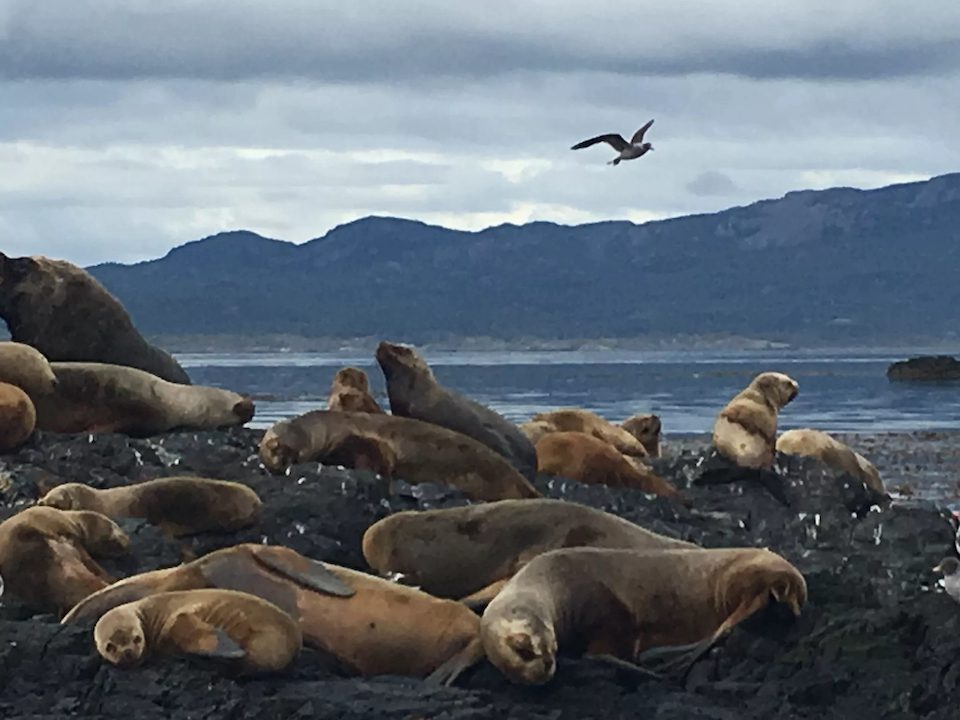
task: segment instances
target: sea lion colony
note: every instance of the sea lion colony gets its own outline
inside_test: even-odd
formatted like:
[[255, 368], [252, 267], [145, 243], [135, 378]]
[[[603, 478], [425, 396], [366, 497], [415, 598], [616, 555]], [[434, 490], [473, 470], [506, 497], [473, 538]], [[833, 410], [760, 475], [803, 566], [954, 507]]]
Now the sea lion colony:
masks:
[[[532, 457], [543, 470], [586, 483], [623, 482], [628, 475], [645, 491], [675, 499], [680, 493], [642, 463], [660, 451], [660, 422], [656, 416], [636, 416], [619, 427], [583, 410], [564, 409], [533, 418], [535, 433], [438, 384], [426, 363], [410, 348], [383, 342], [376, 355], [387, 378], [392, 414], [385, 414], [371, 397], [363, 371], [348, 367], [335, 378], [330, 404], [345, 410], [314, 411], [276, 424], [264, 433], [259, 452], [266, 471], [281, 475], [297, 462], [318, 461], [377, 471], [385, 483], [437, 481], [456, 486], [481, 503], [466, 507], [392, 515], [368, 528], [362, 543], [371, 574], [323, 563], [280, 546], [238, 545], [215, 551], [186, 564], [114, 580], [97, 565], [93, 555], [125, 551], [125, 536], [109, 517], [141, 517], [179, 537], [203, 530], [225, 530], [257, 522], [260, 498], [242, 485], [200, 478], [168, 478], [122, 488], [96, 489], [74, 483], [49, 488], [41, 501], [0, 523], [0, 570], [8, 594], [30, 607], [61, 613], [65, 622], [95, 622], [94, 646], [107, 661], [127, 666], [149, 655], [177, 652], [221, 659], [241, 673], [275, 672], [294, 661], [301, 643], [322, 649], [338, 666], [357, 675], [402, 674], [447, 683], [487, 656], [514, 683], [543, 682], [553, 677], [558, 651], [595, 657], [644, 674], [682, 672], [733, 626], [773, 603], [800, 614], [808, 592], [800, 571], [770, 549], [701, 547], [643, 529], [616, 516], [573, 503], [539, 498], [527, 478]], [[220, 427], [243, 424], [253, 416], [252, 401], [229, 391], [171, 383], [130, 366], [51, 362], [22, 343], [0, 344], [0, 378], [40, 407], [36, 424], [76, 432], [163, 433], [175, 427]], [[771, 468], [776, 447], [776, 415], [798, 393], [797, 382], [779, 373], [762, 373], [719, 414], [713, 438], [719, 453], [749, 469]], [[861, 456], [819, 436], [787, 447], [815, 456], [873, 486], [875, 469]], [[617, 472], [590, 466], [594, 456], [622, 461]], [[601, 453], [556, 451], [555, 447], [602, 448]], [[26, 572], [44, 578], [41, 583], [23, 582]], [[591, 620], [582, 610], [588, 607], [603, 620]], [[549, 458], [541, 457], [540, 447], [555, 448]]]

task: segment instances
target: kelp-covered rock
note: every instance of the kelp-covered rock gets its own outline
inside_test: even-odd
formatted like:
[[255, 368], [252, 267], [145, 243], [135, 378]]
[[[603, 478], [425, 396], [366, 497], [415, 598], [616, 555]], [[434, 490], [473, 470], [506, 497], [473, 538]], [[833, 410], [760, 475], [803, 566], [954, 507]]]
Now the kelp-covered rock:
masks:
[[[955, 531], [952, 515], [923, 500], [893, 503], [811, 458], [779, 456], [774, 473], [745, 473], [712, 453], [705, 443], [688, 443], [653, 464], [665, 479], [687, 489], [694, 503], [692, 509], [634, 490], [584, 485], [559, 478], [538, 477], [536, 485], [547, 496], [573, 500], [611, 511], [653, 530], [710, 546], [765, 546], [785, 556], [805, 574], [810, 598], [799, 621], [785, 623], [776, 606], [738, 627], [724, 643], [695, 665], [684, 684], [644, 680], [588, 659], [563, 659], [554, 680], [543, 688], [513, 687], [487, 662], [467, 672], [454, 688], [437, 689], [408, 678], [354, 679], [331, 674], [317, 654], [306, 648], [290, 670], [276, 677], [242, 681], [228, 679], [213, 666], [193, 659], [160, 660], [135, 670], [120, 670], [102, 662], [92, 646], [90, 627], [62, 627], [49, 615], [33, 616], [6, 596], [0, 609], [0, 717], [283, 718], [617, 718], [953, 718], [960, 703], [960, 607], [936, 588], [932, 566], [953, 550]], [[118, 576], [175, 564], [181, 560], [240, 542], [282, 543], [310, 556], [365, 570], [359, 542], [366, 527], [391, 512], [467, 504], [461, 492], [436, 484], [389, 483], [369, 473], [303, 464], [278, 477], [265, 473], [257, 458], [258, 431], [236, 429], [224, 432], [175, 433], [142, 441], [114, 435], [62, 436], [42, 433], [17, 453], [0, 457], [0, 519], [15, 513], [56, 483], [78, 481], [106, 487], [175, 474], [193, 474], [242, 482], [256, 490], [264, 502], [261, 524], [235, 534], [205, 533], [176, 543], [140, 520], [121, 521], [132, 540], [130, 556], [104, 565]], [[877, 447], [904, 441], [892, 434]]]

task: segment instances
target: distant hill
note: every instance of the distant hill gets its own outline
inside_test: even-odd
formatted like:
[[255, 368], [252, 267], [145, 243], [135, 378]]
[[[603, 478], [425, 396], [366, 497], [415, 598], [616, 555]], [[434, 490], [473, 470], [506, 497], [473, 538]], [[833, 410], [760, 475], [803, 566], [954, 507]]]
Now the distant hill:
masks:
[[223, 233], [178, 247], [160, 259], [128, 266], [110, 263], [89, 268], [126, 306], [147, 335], [288, 334], [315, 337], [381, 336], [423, 342], [454, 336], [546, 339], [731, 334], [797, 342], [881, 341], [909, 337], [942, 337], [960, 330], [960, 173], [868, 191], [846, 188], [798, 192], [721, 212], [646, 223], [610, 222], [571, 226], [540, 222], [461, 232], [407, 220], [371, 216], [336, 228], [300, 246], [242, 231]]

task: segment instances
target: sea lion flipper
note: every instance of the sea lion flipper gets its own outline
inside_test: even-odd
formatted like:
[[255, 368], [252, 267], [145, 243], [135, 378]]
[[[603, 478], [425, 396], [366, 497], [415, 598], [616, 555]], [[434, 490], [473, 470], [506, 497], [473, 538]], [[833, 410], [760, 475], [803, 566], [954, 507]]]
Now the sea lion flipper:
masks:
[[246, 657], [246, 652], [224, 631], [200, 619], [195, 615], [185, 612], [181, 612], [170, 626], [168, 637], [177, 647], [182, 652], [206, 657], [226, 659], [240, 659]]
[[352, 597], [356, 591], [318, 561], [302, 556], [294, 556], [280, 548], [262, 547], [257, 549], [255, 557], [261, 564], [283, 576], [307, 588], [323, 594], [344, 597]]
[[134, 583], [119, 582], [87, 596], [79, 602], [63, 616], [60, 622], [62, 624], [68, 624], [97, 619], [110, 610], [120, 605], [142, 599], [148, 595], [150, 591], [141, 585]]
[[485, 656], [482, 644], [479, 638], [474, 638], [460, 651], [444, 662], [425, 678], [425, 682], [431, 684], [449, 686], [466, 670], [482, 660]]
[[624, 670], [631, 674], [647, 679], [651, 678], [659, 680], [665, 679], [663, 675], [612, 655], [604, 654], [599, 655], [592, 655], [586, 656], [590, 659], [613, 667], [619, 670]]
[[496, 581], [458, 600], [472, 610], [477, 611], [481, 610], [492, 601], [508, 581], [510, 578], [504, 578]]

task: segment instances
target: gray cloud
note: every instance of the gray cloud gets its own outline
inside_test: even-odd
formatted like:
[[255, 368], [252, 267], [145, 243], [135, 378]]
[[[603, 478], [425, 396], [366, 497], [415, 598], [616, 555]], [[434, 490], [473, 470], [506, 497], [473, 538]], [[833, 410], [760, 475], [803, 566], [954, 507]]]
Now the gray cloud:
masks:
[[698, 175], [686, 185], [687, 190], [691, 193], [698, 196], [724, 196], [731, 195], [736, 192], [738, 188], [730, 177], [723, 173], [715, 171], [706, 171]]

